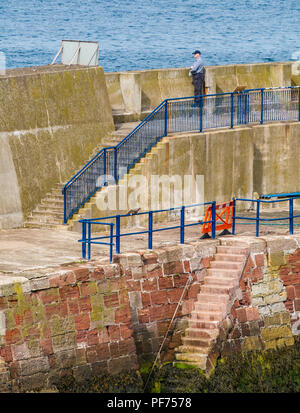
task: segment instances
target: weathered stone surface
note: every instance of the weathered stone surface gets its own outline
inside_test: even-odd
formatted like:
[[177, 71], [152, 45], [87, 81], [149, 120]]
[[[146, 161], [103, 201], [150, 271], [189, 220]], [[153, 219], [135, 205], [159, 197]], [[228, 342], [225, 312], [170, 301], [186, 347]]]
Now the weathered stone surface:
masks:
[[292, 332], [290, 326], [284, 325], [283, 326], [273, 327], [263, 328], [261, 331], [261, 335], [263, 340], [266, 341], [287, 337], [292, 337]]
[[49, 362], [47, 357], [38, 357], [40, 358], [35, 358], [28, 360], [22, 360], [19, 362], [20, 370], [20, 374], [23, 376], [34, 375], [32, 374], [43, 372], [47, 372], [49, 369]]
[[250, 337], [245, 337], [242, 342], [242, 351], [261, 350], [263, 347], [262, 343], [259, 337], [257, 336], [248, 336]]

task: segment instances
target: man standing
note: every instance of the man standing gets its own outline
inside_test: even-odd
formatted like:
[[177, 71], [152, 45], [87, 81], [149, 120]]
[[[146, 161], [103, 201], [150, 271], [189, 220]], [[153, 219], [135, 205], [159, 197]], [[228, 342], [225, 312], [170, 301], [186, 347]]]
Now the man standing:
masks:
[[[205, 70], [202, 58], [201, 57], [201, 53], [199, 50], [195, 50], [193, 53], [195, 60], [194, 64], [191, 66], [190, 71], [190, 75], [193, 76], [194, 94], [196, 96], [203, 95], [204, 93], [204, 84]], [[196, 98], [195, 101], [196, 104], [199, 104], [200, 100]]]

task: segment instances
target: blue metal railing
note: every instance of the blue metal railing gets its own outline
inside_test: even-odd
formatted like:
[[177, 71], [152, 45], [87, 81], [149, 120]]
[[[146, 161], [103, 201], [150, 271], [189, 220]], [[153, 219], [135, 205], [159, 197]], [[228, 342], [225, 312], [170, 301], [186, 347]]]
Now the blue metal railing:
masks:
[[[152, 210], [138, 213], [133, 215], [148, 215], [148, 228], [143, 231], [121, 233], [121, 219], [125, 217], [131, 216], [131, 214], [125, 214], [93, 219], [83, 219], [79, 221], [82, 225], [82, 237], [78, 242], [82, 242], [82, 258], [90, 260], [91, 256], [91, 245], [94, 244], [108, 245], [110, 248], [110, 262], [112, 262], [113, 256], [113, 247], [116, 246], [116, 253], [120, 254], [121, 237], [144, 234], [148, 234], [148, 249], [153, 249], [153, 234], [156, 232], [176, 229], [180, 229], [180, 243], [185, 244], [185, 228], [193, 226], [207, 224], [211, 223], [211, 238], [216, 239], [216, 223], [217, 219], [216, 208], [216, 201], [203, 203], [171, 208], [160, 210]], [[300, 196], [295, 196], [291, 192], [288, 198], [269, 201], [258, 199], [233, 198], [232, 230], [232, 234], [235, 235], [236, 231], [237, 220], [245, 220], [255, 224], [256, 228], [256, 235], [258, 238], [260, 231], [260, 225], [269, 222], [288, 221], [289, 229], [289, 233], [293, 234], [295, 225], [294, 220], [300, 216], [294, 214], [294, 199], [300, 199]], [[261, 204], [279, 203], [278, 202], [289, 202], [289, 211], [288, 216], [276, 218], [263, 218], [260, 216], [261, 208]], [[153, 215], [157, 213], [174, 211], [176, 210], [180, 211], [180, 224], [161, 228], [153, 228]], [[188, 208], [194, 208], [200, 206], [212, 206], [212, 212], [211, 220], [207, 221], [200, 220], [196, 222], [190, 223], [185, 223], [185, 213]], [[244, 216], [236, 214], [236, 202], [256, 203], [256, 208], [255, 217]], [[92, 225], [105, 225], [110, 226], [110, 234], [92, 238], [91, 233]], [[104, 220], [112, 220], [115, 222], [100, 222]], [[109, 238], [109, 242], [102, 241]], [[114, 226], [116, 230], [114, 234]]]
[[[260, 231], [260, 222], [273, 222], [284, 221], [288, 220], [289, 228], [289, 233], [292, 235], [294, 232], [294, 222], [295, 218], [300, 218], [300, 215], [294, 215], [294, 199], [299, 199], [300, 196], [290, 196], [289, 198], [273, 200], [268, 200], [268, 201], [260, 199], [254, 199], [256, 200], [249, 199], [237, 198], [233, 198], [233, 205], [232, 228], [232, 234], [235, 234], [236, 222], [238, 220], [242, 220], [254, 222], [256, 226], [256, 235], [258, 238]], [[288, 216], [284, 217], [272, 218], [261, 218], [260, 214], [261, 212], [261, 204], [270, 204], [279, 203], [281, 202], [289, 202], [289, 212]], [[236, 202], [245, 202], [255, 204], [256, 206], [255, 212], [256, 212], [255, 217], [249, 217], [238, 215], [236, 215]]]
[[[121, 233], [121, 218], [132, 216], [131, 214], [125, 214], [93, 219], [83, 219], [79, 221], [82, 225], [82, 237], [78, 242], [82, 242], [82, 259], [91, 258], [91, 245], [96, 244], [109, 245], [110, 249], [110, 261], [112, 261], [113, 247], [115, 245], [117, 254], [120, 254], [121, 237], [144, 234], [148, 234], [148, 249], [152, 249], [153, 245], [153, 234], [156, 232], [174, 229], [180, 229], [180, 243], [184, 245], [185, 239], [185, 228], [193, 226], [212, 223], [211, 236], [214, 239], [216, 235], [216, 201], [211, 202], [202, 203], [160, 210], [152, 210], [145, 212], [141, 212], [133, 215], [135, 216], [148, 215], [148, 229], [143, 231]], [[178, 225], [160, 228], [153, 228], [153, 215], [158, 213], [174, 211], [177, 210], [180, 212], [180, 224]], [[207, 221], [201, 221], [190, 223], [185, 223], [185, 213], [188, 208], [193, 208], [207, 205], [212, 207], [212, 213], [211, 220]], [[96, 225], [110, 225], [110, 234], [98, 237], [91, 238], [91, 229], [93, 224]], [[103, 220], [114, 220], [114, 222], [104, 223]], [[109, 239], [109, 242], [102, 242], [106, 239]], [[116, 230], [114, 234], [114, 226]]]
[[178, 98], [166, 99], [156, 108], [127, 136], [116, 146], [103, 149], [66, 183], [62, 191], [64, 198], [64, 223], [100, 188], [109, 183], [115, 183], [161, 139], [169, 133], [196, 131], [227, 127], [232, 128], [237, 125], [242, 125], [278, 121], [300, 121], [300, 97], [299, 86], [292, 87], [252, 89], [241, 92], [225, 93], [199, 96], [196, 101], [194, 96]]

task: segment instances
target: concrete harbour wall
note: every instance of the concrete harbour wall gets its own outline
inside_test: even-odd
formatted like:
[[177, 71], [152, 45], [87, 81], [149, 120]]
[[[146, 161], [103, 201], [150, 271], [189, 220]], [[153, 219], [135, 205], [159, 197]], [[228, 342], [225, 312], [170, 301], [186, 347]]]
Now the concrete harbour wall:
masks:
[[[189, 68], [170, 68], [166, 69], [159, 69], [124, 72], [105, 73], [105, 76], [110, 102], [114, 115], [115, 122], [141, 120], [152, 110], [161, 103], [164, 99], [181, 97], [193, 95], [193, 89], [192, 80], [188, 74]], [[219, 66], [206, 66], [206, 85], [208, 94], [231, 92], [238, 86], [246, 86], [247, 89], [254, 88], [300, 85], [299, 76], [292, 74], [292, 62], [276, 62], [272, 63], [260, 63]], [[297, 72], [294, 67], [293, 73]]]
[[[298, 143], [300, 134], [300, 122], [291, 122], [249, 126], [231, 129], [224, 129], [194, 133], [172, 135], [162, 139], [125, 177], [120, 180], [117, 186], [111, 185], [102, 189], [73, 217], [73, 229], [81, 231], [81, 225], [74, 223], [79, 217], [96, 218], [119, 214], [125, 214], [132, 208], [138, 208], [142, 211], [164, 209], [185, 204], [187, 205], [215, 200], [219, 203], [228, 202], [234, 197], [253, 199], [256, 192], [260, 195], [270, 193], [295, 192], [299, 190], [298, 185], [300, 179], [298, 163], [300, 156]], [[182, 189], [177, 193], [182, 195], [176, 200], [170, 196], [170, 204], [165, 204], [173, 188], [170, 179], [165, 186], [162, 178], [161, 185], [151, 185], [153, 177], [178, 177]], [[134, 217], [124, 218], [120, 221], [124, 226], [143, 225], [147, 222], [147, 216], [142, 215]], [[160, 214], [154, 217], [162, 222], [172, 218], [174, 212]], [[121, 209], [122, 202], [118, 203], [120, 199], [127, 199], [127, 208]], [[195, 186], [188, 186], [190, 181], [185, 181], [185, 176], [190, 176]], [[98, 225], [93, 230], [98, 231], [103, 229]], [[189, 195], [188, 199], [184, 199], [185, 193]], [[140, 185], [135, 189], [134, 182]], [[199, 191], [196, 199], [196, 188]], [[129, 204], [134, 200], [134, 205]], [[295, 205], [300, 202], [296, 200]]]
[[1, 148], [0, 157], [0, 186], [1, 190], [0, 205], [0, 228], [4, 228], [21, 225], [23, 219], [40, 201], [54, 185], [70, 177], [88, 159], [93, 149], [101, 143], [101, 139], [113, 131], [114, 127], [111, 109], [109, 104], [103, 69], [97, 68], [49, 71], [11, 76], [0, 76], [0, 96], [1, 100], [0, 131]]
[[[32, 211], [55, 185], [69, 179], [90, 158], [93, 151], [101, 145], [102, 139], [110, 136], [115, 129], [115, 124], [124, 121], [136, 121], [143, 118], [165, 98], [193, 95], [193, 88], [187, 68], [178, 68], [112, 73], [104, 73], [101, 67], [88, 68], [70, 67], [55, 66], [8, 71], [6, 76], [0, 76], [0, 95], [1, 99], [0, 134], [1, 147], [0, 152], [0, 228], [21, 227], [24, 218]], [[234, 148], [230, 142], [228, 131], [216, 131], [204, 134], [205, 138], [185, 138], [170, 144], [169, 160], [170, 168], [164, 163], [159, 168], [151, 167], [152, 171], [164, 170], [168, 173], [176, 172], [176, 164], [173, 158], [179, 156], [181, 165], [186, 169], [186, 155], [181, 153], [180, 145], [185, 146], [189, 154], [194, 156], [193, 167], [205, 175], [206, 200], [227, 198], [237, 193], [270, 192], [274, 186], [278, 192], [287, 190], [287, 185], [294, 187], [294, 181], [286, 176], [298, 177], [294, 165], [297, 158], [291, 156], [292, 149], [297, 150], [297, 127], [292, 125], [289, 132], [287, 126], [270, 127], [265, 125], [263, 141], [259, 127], [251, 138], [253, 143], [251, 148], [248, 128], [234, 132], [232, 136], [239, 134], [240, 138], [234, 139]], [[207, 67], [206, 78], [208, 93], [231, 92], [238, 86], [244, 85], [248, 88], [285, 86], [299, 84], [298, 66], [292, 62], [280, 62]], [[222, 174], [225, 167], [233, 168], [235, 175], [225, 181]], [[238, 162], [241, 166], [241, 179], [237, 178]], [[252, 152], [255, 159], [253, 168], [249, 159]], [[191, 154], [188, 144], [192, 144], [195, 154]], [[258, 183], [262, 173], [266, 183]], [[278, 163], [282, 158], [289, 159], [287, 163]], [[222, 150], [217, 144], [223, 140]], [[241, 145], [247, 145], [247, 151], [242, 149]], [[275, 186], [274, 173], [278, 178]], [[275, 140], [277, 145], [268, 145]], [[269, 152], [276, 161], [272, 162]], [[254, 176], [252, 186], [250, 176]], [[214, 146], [210, 143], [216, 138]]]

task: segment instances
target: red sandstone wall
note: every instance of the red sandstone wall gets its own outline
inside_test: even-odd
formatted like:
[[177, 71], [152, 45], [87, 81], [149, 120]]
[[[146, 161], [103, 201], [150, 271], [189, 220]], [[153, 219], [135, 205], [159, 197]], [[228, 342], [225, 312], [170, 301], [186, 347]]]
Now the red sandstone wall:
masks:
[[156, 354], [167, 331], [178, 303], [181, 297], [189, 275], [192, 274], [193, 280], [186, 293], [176, 315], [176, 322], [172, 327], [161, 356], [164, 361], [173, 359], [175, 347], [181, 344], [181, 336], [187, 326], [186, 319], [191, 313], [205, 275], [205, 271], [216, 250], [216, 241], [209, 241], [199, 249], [195, 245], [191, 245], [163, 248], [150, 253], [146, 252], [120, 255], [116, 258], [124, 270], [127, 284], [132, 317], [132, 322], [137, 353], [140, 364], [148, 360], [153, 360], [153, 354]]
[[[129, 369], [136, 369], [154, 358], [165, 335], [189, 275], [193, 280], [179, 308], [162, 353], [162, 361], [173, 360], [175, 347], [181, 344], [180, 338], [187, 325], [187, 319], [193, 308], [208, 268], [219, 243], [246, 242], [236, 237], [219, 240], [210, 240], [149, 251], [121, 254], [115, 257], [115, 264], [102, 264], [95, 262], [53, 270], [21, 283], [0, 285], [0, 391], [18, 391], [50, 386], [57, 378], [70, 373], [78, 379], [105, 372], [113, 374]], [[241, 278], [232, 309], [221, 325], [217, 345], [216, 355], [232, 352], [275, 348], [293, 344], [295, 335], [299, 335], [300, 267], [300, 252], [296, 238], [280, 239], [251, 239], [248, 244], [251, 255]]]
[[300, 251], [297, 246], [297, 239], [290, 238], [286, 240], [282, 237], [277, 239], [262, 239], [249, 245], [251, 254], [240, 281], [240, 296], [235, 299], [231, 313], [223, 323], [217, 345], [219, 353], [225, 355], [237, 351], [241, 351], [275, 349], [294, 344], [294, 337], [300, 334], [300, 310], [299, 306], [300, 300]]
[[[50, 272], [42, 277], [34, 278], [29, 282], [30, 286], [24, 289], [18, 282], [0, 291], [0, 312], [5, 318], [5, 329], [0, 330], [0, 391], [16, 391], [49, 386], [59, 377], [66, 374], [71, 374], [80, 379], [99, 372], [117, 373], [123, 370], [138, 368], [138, 361], [142, 363], [155, 355], [159, 347], [171, 320], [189, 274], [193, 276], [193, 283], [190, 287], [176, 316], [177, 321], [184, 320], [191, 312], [204, 276], [204, 270], [215, 252], [217, 241], [209, 241], [201, 246], [186, 245], [158, 250], [152, 253], [144, 252], [117, 256], [116, 263], [104, 265], [95, 262]], [[182, 330], [178, 325], [171, 329], [173, 334], [166, 344], [166, 350], [170, 344], [171, 352], [179, 341]]]

